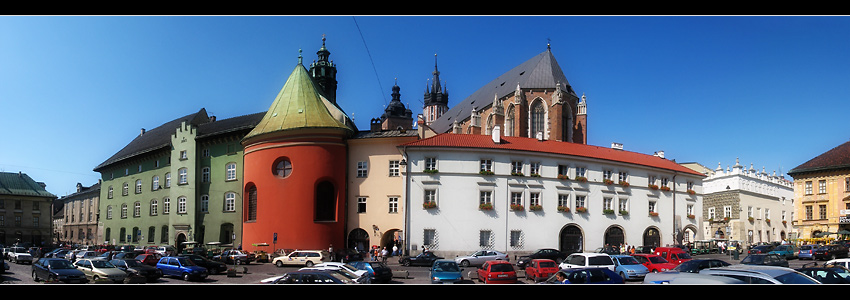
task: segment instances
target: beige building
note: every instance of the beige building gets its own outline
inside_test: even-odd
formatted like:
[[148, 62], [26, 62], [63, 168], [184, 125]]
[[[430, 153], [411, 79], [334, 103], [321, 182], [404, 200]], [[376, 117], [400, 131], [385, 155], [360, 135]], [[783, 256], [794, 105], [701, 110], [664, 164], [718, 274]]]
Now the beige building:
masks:
[[812, 159], [792, 169], [788, 174], [793, 177], [795, 198], [799, 199], [795, 206], [795, 217], [794, 222], [800, 233], [801, 240], [805, 242], [820, 242], [839, 237], [835, 233], [850, 229], [850, 222], [847, 217], [850, 213], [850, 154], [850, 142], [847, 142], [819, 155]]
[[87, 245], [92, 245], [99, 244], [101, 231], [99, 228], [99, 205], [100, 181], [92, 186], [86, 187], [79, 183], [76, 186], [76, 192], [58, 199], [63, 203], [63, 218], [61, 222], [61, 227], [55, 229], [59, 235], [57, 239], [62, 242], [74, 244]]
[[45, 183], [35, 181], [25, 173], [14, 173], [0, 172], [0, 244], [7, 246], [18, 244], [25, 246], [40, 246], [48, 244], [52, 241], [51, 220], [51, 203], [57, 197], [45, 190]]

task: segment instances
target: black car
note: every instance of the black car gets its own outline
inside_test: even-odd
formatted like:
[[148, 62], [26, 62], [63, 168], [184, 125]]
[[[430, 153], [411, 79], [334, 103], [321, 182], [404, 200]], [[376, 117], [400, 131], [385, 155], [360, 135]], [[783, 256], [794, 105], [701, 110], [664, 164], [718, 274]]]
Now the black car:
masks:
[[827, 265], [822, 267], [816, 267], [818, 266], [800, 268], [795, 270], [811, 277], [823, 284], [850, 284], [850, 270], [844, 267], [835, 265]]
[[673, 271], [692, 273], [699, 273], [700, 270], [709, 268], [729, 266], [731, 264], [722, 260], [716, 259], [694, 259], [683, 262], [674, 268]]
[[759, 265], [772, 266], [789, 267], [789, 263], [784, 257], [777, 254], [769, 254], [751, 254], [746, 257], [740, 261], [741, 264], [750, 265]]
[[158, 269], [154, 267], [140, 262], [140, 261], [133, 259], [123, 259], [114, 259], [109, 261], [118, 268], [128, 273], [133, 275], [145, 277], [147, 282], [155, 282], [162, 277], [162, 272]]
[[760, 245], [758, 246], [752, 247], [748, 252], [748, 254], [756, 254], [767, 253], [773, 250], [775, 246], [769, 245]]
[[433, 263], [435, 261], [439, 259], [444, 259], [444, 257], [437, 256], [430, 251], [426, 251], [414, 257], [407, 256], [403, 256], [399, 258], [399, 263], [404, 266], [426, 266], [430, 267]]
[[829, 259], [833, 259], [841, 257], [848, 257], [848, 248], [843, 245], [839, 244], [831, 244], [822, 246], [815, 250], [813, 255], [814, 259], [825, 260]]
[[87, 283], [88, 280], [83, 272], [79, 270], [69, 261], [62, 258], [42, 258], [32, 264], [32, 277], [34, 281], [46, 280], [51, 282], [60, 281], [67, 284], [78, 283]]
[[202, 256], [194, 254], [182, 254], [177, 257], [185, 257], [187, 258], [197, 265], [202, 267], [207, 268], [208, 272], [213, 275], [226, 272], [227, 270], [227, 265], [222, 262], [210, 260]]
[[521, 269], [525, 269], [525, 267], [531, 260], [536, 259], [549, 259], [553, 260], [557, 263], [561, 262], [567, 257], [569, 253], [563, 252], [555, 249], [547, 248], [542, 248], [544, 249], [539, 249], [530, 254], [526, 256], [520, 256], [517, 261], [516, 266]]
[[353, 249], [344, 249], [335, 253], [335, 260], [337, 260], [344, 263], [355, 261], [363, 261], [363, 254]]

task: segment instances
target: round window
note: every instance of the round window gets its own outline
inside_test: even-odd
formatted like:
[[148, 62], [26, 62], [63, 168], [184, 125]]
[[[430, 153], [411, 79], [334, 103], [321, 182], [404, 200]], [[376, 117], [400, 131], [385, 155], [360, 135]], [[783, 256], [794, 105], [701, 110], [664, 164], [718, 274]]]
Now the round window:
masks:
[[289, 160], [285, 158], [280, 158], [282, 159], [279, 159], [275, 162], [273, 171], [274, 175], [281, 178], [285, 178], [289, 176], [292, 170], [292, 166], [290, 161]]

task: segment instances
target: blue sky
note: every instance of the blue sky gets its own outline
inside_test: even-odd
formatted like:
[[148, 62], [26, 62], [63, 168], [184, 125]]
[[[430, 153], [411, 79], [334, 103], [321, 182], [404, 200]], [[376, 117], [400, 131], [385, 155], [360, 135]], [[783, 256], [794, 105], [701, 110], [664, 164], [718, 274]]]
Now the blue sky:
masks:
[[712, 168], [733, 165], [737, 157], [744, 165], [783, 173], [848, 140], [847, 124], [842, 114], [848, 111], [850, 88], [850, 17], [747, 16], [1, 16], [0, 25], [0, 171], [27, 173], [59, 197], [73, 192], [77, 181], [87, 186], [97, 182], [99, 175], [91, 170], [131, 141], [143, 127], [149, 129], [203, 108], [220, 119], [265, 111], [296, 65], [300, 49], [306, 65], [316, 58], [323, 34], [338, 72], [338, 102], [362, 130], [369, 127], [369, 119], [380, 116], [397, 79], [403, 101], [416, 113], [421, 113], [422, 97], [437, 54], [438, 66], [453, 106], [496, 77], [545, 50], [548, 43], [575, 91], [588, 97], [588, 144], [608, 147], [613, 142], [623, 143], [626, 150], [649, 154], [662, 150], [678, 162], [697, 162]]

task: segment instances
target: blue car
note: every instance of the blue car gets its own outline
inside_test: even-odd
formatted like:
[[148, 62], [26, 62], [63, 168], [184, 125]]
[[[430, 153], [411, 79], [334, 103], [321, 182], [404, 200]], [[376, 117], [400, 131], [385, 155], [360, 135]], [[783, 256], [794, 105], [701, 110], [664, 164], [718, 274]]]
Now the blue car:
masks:
[[797, 257], [799, 259], [814, 259], [814, 253], [817, 249], [819, 245], [801, 245]]
[[787, 260], [789, 259], [796, 258], [798, 254], [797, 255], [797, 250], [795, 246], [791, 245], [779, 245], [773, 250], [768, 253], [771, 254], [776, 254], [783, 257]]
[[170, 276], [181, 277], [182, 279], [187, 281], [192, 280], [204, 280], [208, 275], [208, 271], [206, 268], [198, 266], [192, 262], [189, 258], [183, 257], [162, 257], [157, 263], [155, 267], [161, 271], [163, 276]]
[[453, 260], [436, 260], [433, 264], [430, 270], [429, 276], [432, 284], [448, 283], [449, 284], [460, 283], [463, 279], [459, 265]]
[[550, 284], [624, 284], [625, 282], [623, 278], [613, 271], [607, 268], [593, 267], [586, 268], [571, 268], [563, 269], [557, 273], [565, 273], [566, 278], [566, 282], [558, 282], [557, 278], [557, 274], [550, 277], [545, 283]]
[[633, 257], [629, 255], [610, 255], [614, 263], [616, 273], [622, 277], [626, 280], [642, 280], [646, 275], [649, 271], [647, 267], [638, 261]]
[[392, 277], [392, 270], [382, 262], [368, 261], [353, 261], [348, 263], [350, 265], [360, 270], [366, 270], [370, 278], [371, 282], [378, 283], [387, 283], [391, 281]]

